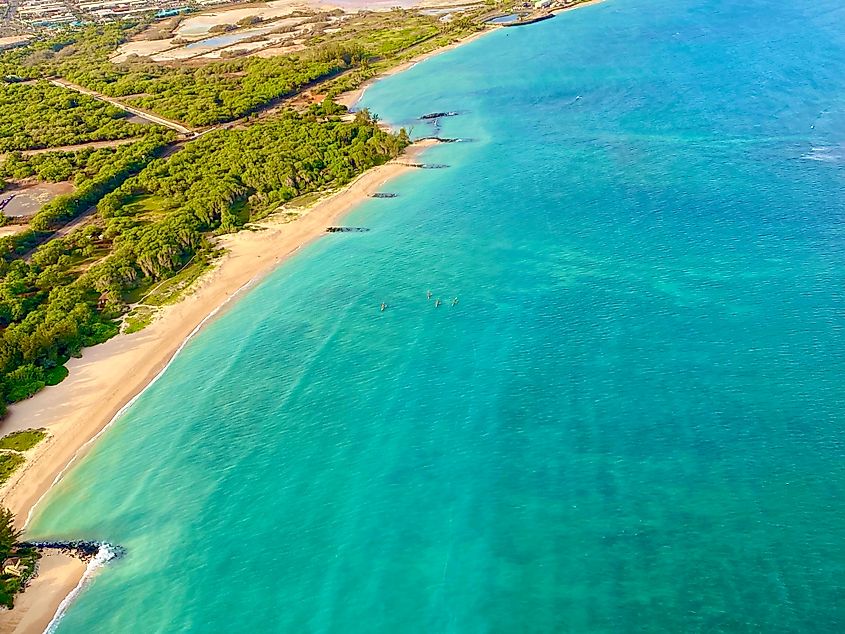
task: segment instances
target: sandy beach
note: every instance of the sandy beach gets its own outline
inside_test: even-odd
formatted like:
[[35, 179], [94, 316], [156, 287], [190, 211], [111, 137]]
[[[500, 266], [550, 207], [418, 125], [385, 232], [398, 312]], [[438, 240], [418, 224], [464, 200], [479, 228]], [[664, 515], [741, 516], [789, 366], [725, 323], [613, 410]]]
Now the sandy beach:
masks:
[[[245, 231], [222, 237], [219, 244], [227, 251], [215, 267], [198, 280], [192, 292], [178, 303], [164, 308], [156, 320], [141, 332], [118, 336], [100, 345], [85, 349], [81, 357], [68, 362], [69, 377], [59, 385], [46, 388], [33, 397], [10, 407], [8, 416], [0, 424], [0, 434], [33, 427], [45, 427], [50, 435], [32, 453], [26, 465], [13, 475], [0, 492], [0, 502], [16, 514], [18, 526], [23, 528], [37, 503], [68, 468], [133, 400], [160, 375], [183, 344], [240, 292], [261, 279], [304, 246], [324, 234], [326, 229], [391, 179], [415, 168], [406, 164], [414, 161], [422, 150], [436, 142], [429, 141], [412, 145], [400, 158], [366, 172], [342, 189], [320, 200], [293, 222], [271, 218], [256, 225], [261, 230]], [[38, 577], [20, 597], [14, 611], [0, 613], [0, 632], [43, 631], [62, 599], [80, 580], [85, 568], [84, 564], [71, 565], [62, 559], [62, 566], [52, 557], [45, 559]]]
[[425, 142], [412, 145], [400, 158], [366, 172], [341, 190], [317, 202], [296, 221], [286, 222], [272, 218], [257, 224], [259, 231], [245, 231], [222, 237], [220, 244], [227, 252], [213, 269], [199, 279], [193, 291], [178, 303], [165, 307], [155, 321], [140, 332], [118, 336], [100, 345], [85, 349], [81, 357], [68, 362], [69, 377], [59, 385], [47, 388], [28, 400], [10, 406], [8, 415], [0, 426], [1, 434], [33, 427], [45, 427], [50, 435], [37, 448], [26, 465], [12, 476], [0, 493], [0, 501], [17, 515], [19, 527], [24, 528], [32, 509], [77, 454], [93, 440], [124, 407], [157, 377], [185, 341], [204, 323], [246, 286], [258, 281], [302, 247], [325, 233], [325, 229], [377, 190], [387, 181], [414, 168], [409, 165], [424, 148], [436, 142]]
[[[388, 181], [415, 168], [410, 165], [426, 147], [438, 142], [430, 140], [414, 144], [398, 159], [364, 173], [346, 187], [319, 200], [293, 223], [272, 217], [255, 225], [261, 229], [223, 236], [218, 243], [227, 251], [211, 270], [203, 275], [179, 303], [163, 308], [153, 323], [138, 333], [120, 335], [100, 345], [84, 350], [81, 357], [68, 362], [69, 377], [57, 386], [46, 388], [30, 399], [10, 406], [8, 415], [0, 424], [0, 435], [27, 428], [44, 427], [50, 435], [29, 454], [27, 463], [0, 488], [0, 502], [16, 515], [18, 528], [25, 528], [36, 505], [72, 465], [139, 394], [156, 380], [187, 341], [242, 291], [263, 278], [303, 246], [320, 237], [333, 224]], [[62, 599], [80, 582], [86, 565], [66, 555], [52, 554], [42, 560], [39, 575], [17, 601], [14, 611], [0, 611], [0, 633], [42, 631], [53, 617]], [[373, 82], [403, 71], [428, 58], [474, 40], [495, 29], [489, 28], [407, 61], [338, 97], [338, 102], [352, 107]]]
[[86, 564], [71, 555], [55, 552], [51, 552], [43, 556], [39, 562], [39, 572], [26, 591], [17, 598], [15, 610], [0, 612], [0, 634], [40, 634], [45, 631], [61, 602], [78, 584], [86, 568]]

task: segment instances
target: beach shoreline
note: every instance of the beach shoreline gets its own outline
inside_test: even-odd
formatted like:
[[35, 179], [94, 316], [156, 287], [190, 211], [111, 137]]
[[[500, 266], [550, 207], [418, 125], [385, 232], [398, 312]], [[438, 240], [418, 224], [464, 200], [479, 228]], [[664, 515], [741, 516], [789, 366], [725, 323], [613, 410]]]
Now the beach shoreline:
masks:
[[47, 629], [62, 602], [79, 586], [87, 568], [85, 563], [72, 555], [56, 551], [43, 554], [38, 564], [38, 574], [31, 582], [27, 591], [17, 597], [15, 610], [0, 612], [0, 632], [11, 634], [40, 634]]
[[[16, 526], [24, 531], [38, 505], [54, 486], [146, 389], [152, 386], [191, 338], [243, 291], [262, 280], [296, 252], [325, 233], [325, 229], [356, 208], [385, 183], [414, 169], [413, 163], [425, 149], [438, 141], [426, 140], [410, 145], [400, 157], [365, 172], [341, 189], [320, 199], [301, 217], [288, 223], [272, 216], [258, 224], [259, 232], [245, 230], [221, 237], [218, 245], [227, 250], [224, 256], [189, 289], [188, 294], [177, 303], [164, 308], [152, 323], [139, 332], [119, 335], [99, 345], [83, 350], [82, 356], [66, 363], [70, 375], [60, 384], [44, 389], [29, 399], [10, 406], [7, 416], [0, 424], [0, 436], [25, 428], [45, 427], [50, 435], [29, 453], [27, 462], [0, 488], [0, 503], [15, 514]], [[46, 576], [34, 578], [12, 611], [0, 611], [0, 633], [23, 632], [14, 623], [49, 624], [67, 595], [83, 582], [86, 567], [65, 565]], [[407, 61], [371, 79], [358, 88], [338, 96], [337, 102], [346, 105], [359, 101], [367, 87], [381, 79], [403, 71], [424, 60], [473, 40], [494, 29], [486, 29]], [[46, 589], [60, 583], [67, 590], [61, 596]]]
[[273, 217], [253, 225], [259, 230], [245, 230], [221, 237], [219, 244], [227, 251], [179, 302], [165, 307], [151, 324], [139, 332], [119, 335], [102, 344], [84, 349], [81, 357], [68, 361], [69, 376], [61, 384], [46, 388], [31, 398], [8, 407], [10, 412], [0, 426], [0, 434], [35, 427], [47, 428], [49, 436], [30, 454], [26, 464], [13, 475], [0, 491], [0, 502], [16, 514], [18, 528], [25, 529], [37, 503], [74, 461], [166, 368], [187, 341], [243, 291], [258, 282], [302, 248], [326, 233], [326, 229], [368, 198], [387, 182], [416, 168], [412, 165], [423, 150], [438, 142], [428, 141], [413, 144], [399, 157], [360, 175], [344, 187], [318, 201], [299, 218], [289, 222]]
[[[424, 150], [437, 141], [414, 143], [398, 158], [365, 172], [341, 189], [320, 199], [296, 220], [287, 222], [275, 216], [254, 225], [260, 230], [245, 230], [221, 237], [220, 244], [227, 252], [178, 303], [165, 307], [151, 324], [137, 333], [119, 335], [100, 345], [84, 349], [82, 355], [67, 364], [70, 374], [61, 384], [46, 388], [28, 400], [10, 406], [8, 416], [0, 425], [0, 435], [32, 427], [45, 427], [50, 435], [28, 456], [27, 463], [13, 475], [0, 491], [0, 503], [14, 512], [18, 528], [25, 528], [38, 504], [76, 461], [85, 455], [99, 437], [164, 371], [189, 340], [245, 290], [255, 285], [302, 248], [325, 234], [325, 230], [367, 199], [387, 182], [416, 168], [412, 164]], [[81, 581], [85, 566], [64, 565], [46, 579], [40, 575], [34, 579], [14, 610], [0, 612], [0, 633], [36, 630], [18, 630], [16, 623], [48, 623], [67, 593], [44, 592], [45, 584], [72, 589]]]
[[[198, 280], [178, 303], [164, 307], [154, 321], [140, 332], [119, 335], [102, 344], [83, 350], [82, 356], [66, 363], [70, 374], [61, 384], [46, 388], [29, 399], [10, 406], [8, 415], [0, 424], [0, 436], [21, 429], [44, 427], [50, 435], [29, 454], [27, 462], [0, 489], [0, 503], [15, 513], [17, 528], [25, 529], [40, 501], [127, 408], [166, 371], [168, 366], [195, 334], [227, 307], [243, 291], [255, 285], [299, 251], [325, 233], [326, 228], [348, 214], [389, 181], [416, 168], [413, 164], [424, 150], [438, 142], [430, 139], [412, 144], [400, 157], [363, 173], [340, 190], [324, 196], [292, 223], [273, 216], [257, 224], [258, 231], [245, 230], [219, 238], [225, 254]], [[53, 553], [42, 559], [50, 562], [30, 584], [12, 611], [0, 611], [0, 633], [41, 631], [51, 622], [64, 599], [82, 583], [86, 568], [78, 559], [73, 566]], [[370, 79], [357, 88], [338, 96], [337, 102], [352, 108], [374, 82], [404, 71], [425, 60], [468, 43], [497, 29], [485, 28], [445, 46], [414, 57]], [[41, 623], [42, 629], [19, 629], [17, 623]], [[583, 7], [603, 0], [590, 0], [565, 10]]]
[[474, 41], [496, 30], [495, 26], [478, 31], [468, 36], [437, 49], [421, 54], [388, 69], [367, 80], [355, 89], [340, 94], [334, 101], [350, 109], [354, 109], [355, 105], [359, 102], [368, 88], [377, 82], [394, 75], [401, 73], [426, 60]]
[[[91, 443], [148, 387], [154, 382], [189, 339], [244, 289], [259, 281], [298, 250], [323, 234], [328, 226], [355, 208], [386, 182], [416, 167], [412, 164], [426, 148], [438, 144], [434, 138], [412, 143], [398, 158], [364, 172], [338, 191], [328, 194], [312, 205], [303, 216], [289, 223], [272, 217], [253, 225], [262, 228], [258, 232], [246, 230], [222, 236], [218, 244], [226, 250], [225, 255], [189, 289], [188, 294], [175, 304], [165, 307], [152, 323], [139, 332], [119, 335], [99, 345], [84, 349], [81, 357], [70, 360], [66, 365], [70, 374], [62, 383], [44, 389], [29, 399], [9, 406], [8, 414], [0, 423], [0, 435], [35, 427], [45, 427], [50, 435], [30, 453], [26, 464], [0, 487], [0, 502], [15, 513], [17, 528], [25, 529], [38, 502]], [[359, 101], [365, 90], [375, 82], [401, 72], [429, 58], [475, 40], [495, 29], [479, 31], [445, 46], [412, 58], [369, 80], [354, 90], [338, 95], [337, 102], [348, 107]], [[51, 463], [61, 462], [60, 468], [54, 469], [47, 485], [34, 468], [48, 461], [45, 456], [52, 456]], [[144, 364], [132, 363], [141, 348], [150, 348], [153, 361]], [[282, 252], [263, 259], [256, 251], [265, 245], [278, 247]], [[78, 419], [97, 429], [92, 433], [84, 433]], [[132, 373], [120, 371], [131, 366]]]

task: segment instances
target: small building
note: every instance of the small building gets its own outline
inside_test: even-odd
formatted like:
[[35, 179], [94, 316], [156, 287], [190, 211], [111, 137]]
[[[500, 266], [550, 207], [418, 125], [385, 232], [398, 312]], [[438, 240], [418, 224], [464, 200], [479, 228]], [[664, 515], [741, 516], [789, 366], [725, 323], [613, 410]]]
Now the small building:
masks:
[[20, 558], [8, 558], [3, 563], [3, 574], [7, 574], [19, 577], [23, 575], [24, 571], [20, 565]]

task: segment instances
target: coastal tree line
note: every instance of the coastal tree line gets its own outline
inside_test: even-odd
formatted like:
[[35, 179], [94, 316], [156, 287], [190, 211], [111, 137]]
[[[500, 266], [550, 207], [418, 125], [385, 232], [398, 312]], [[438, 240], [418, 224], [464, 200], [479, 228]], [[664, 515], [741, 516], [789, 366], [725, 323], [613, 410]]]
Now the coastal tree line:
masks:
[[[11, 150], [0, 165], [0, 182], [25, 180], [74, 181], [74, 192], [45, 204], [23, 231], [0, 239], [0, 406], [23, 399], [64, 377], [63, 364], [83, 348], [105, 340], [118, 332], [120, 319], [139, 291], [178, 272], [191, 258], [210, 252], [209, 234], [235, 230], [299, 195], [341, 185], [361, 172], [398, 154], [408, 142], [407, 136], [384, 133], [364, 112], [348, 123], [335, 116], [346, 110], [329, 100], [298, 113], [289, 110], [239, 129], [220, 129], [192, 141], [167, 159], [156, 158], [175, 141], [172, 132], [149, 125], [136, 143], [112, 148], [27, 155]], [[107, 58], [133, 30], [130, 24], [89, 26], [38, 39], [28, 46], [0, 53], [0, 74], [9, 84], [3, 89], [61, 94], [45, 83], [23, 84], [14, 82], [60, 76], [105, 93], [135, 100], [165, 115], [199, 125], [236, 118], [282, 95], [296, 91], [309, 82], [364, 63], [371, 54], [354, 41], [336, 42], [325, 39], [301, 54], [269, 59], [244, 58], [198, 67], [171, 67], [143, 62], [115, 65]], [[52, 232], [96, 205], [96, 214], [81, 228], [59, 238]], [[73, 104], [54, 104], [66, 119]], [[101, 115], [116, 114], [103, 104]], [[80, 94], [73, 103], [88, 103]], [[390, 46], [401, 46], [401, 35]]]
[[[236, 230], [297, 196], [342, 185], [356, 175], [397, 155], [408, 143], [407, 135], [384, 132], [364, 111], [349, 122], [328, 113], [338, 108], [327, 103], [300, 114], [289, 110], [244, 129], [217, 130], [191, 142], [167, 159], [151, 158], [156, 146], [153, 138], [120, 149], [124, 166], [103, 165], [97, 177], [87, 180], [90, 197], [46, 206], [32, 222], [45, 232], [98, 196], [118, 181], [124, 179], [98, 202], [95, 222], [30, 249], [39, 232], [33, 229], [16, 236], [0, 239], [0, 401], [2, 405], [26, 398], [63, 376], [62, 365], [83, 348], [105, 340], [119, 332], [119, 321], [132, 300], [133, 292], [173, 275], [196, 255], [210, 251], [209, 235]], [[25, 159], [17, 156], [11, 168], [24, 170]], [[125, 176], [143, 165], [134, 176]]]

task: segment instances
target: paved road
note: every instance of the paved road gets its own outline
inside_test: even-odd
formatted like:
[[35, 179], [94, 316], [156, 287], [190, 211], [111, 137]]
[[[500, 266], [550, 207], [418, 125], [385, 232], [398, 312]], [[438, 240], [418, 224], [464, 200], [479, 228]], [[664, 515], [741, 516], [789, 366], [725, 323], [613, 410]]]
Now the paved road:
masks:
[[176, 122], [127, 105], [115, 99], [100, 94], [62, 79], [52, 79], [51, 82], [55, 85], [81, 93], [111, 104], [125, 111], [150, 121], [169, 128], [186, 135], [196, 135], [194, 131]]

